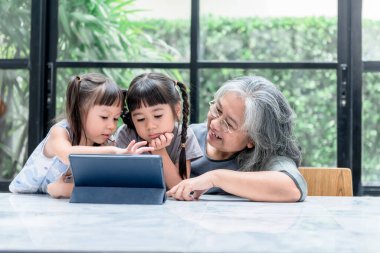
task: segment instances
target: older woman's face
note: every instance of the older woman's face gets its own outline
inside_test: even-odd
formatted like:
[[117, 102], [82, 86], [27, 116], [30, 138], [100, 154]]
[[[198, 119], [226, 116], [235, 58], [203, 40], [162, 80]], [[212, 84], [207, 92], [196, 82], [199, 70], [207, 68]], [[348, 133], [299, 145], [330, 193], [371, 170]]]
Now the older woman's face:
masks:
[[245, 104], [244, 98], [233, 92], [225, 93], [214, 105], [211, 105], [208, 115], [208, 132], [207, 139], [208, 143], [219, 151], [233, 154], [246, 148], [246, 147], [251, 148], [254, 146], [247, 133], [242, 127], [244, 120]]

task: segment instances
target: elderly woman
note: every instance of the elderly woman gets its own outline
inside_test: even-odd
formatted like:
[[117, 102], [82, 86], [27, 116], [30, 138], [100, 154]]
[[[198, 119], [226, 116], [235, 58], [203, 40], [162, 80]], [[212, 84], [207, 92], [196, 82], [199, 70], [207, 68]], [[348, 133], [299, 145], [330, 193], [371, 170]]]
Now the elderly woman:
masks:
[[168, 191], [168, 195], [179, 200], [192, 200], [197, 199], [204, 193], [228, 193], [255, 201], [292, 202], [303, 201], [307, 195], [307, 186], [305, 181], [298, 169], [301, 159], [301, 154], [293, 133], [293, 112], [283, 94], [270, 82], [262, 77], [254, 76], [245, 76], [226, 82], [216, 93], [213, 101], [211, 102], [206, 123], [191, 125], [203, 151], [204, 156], [191, 162], [191, 178], [183, 181]]

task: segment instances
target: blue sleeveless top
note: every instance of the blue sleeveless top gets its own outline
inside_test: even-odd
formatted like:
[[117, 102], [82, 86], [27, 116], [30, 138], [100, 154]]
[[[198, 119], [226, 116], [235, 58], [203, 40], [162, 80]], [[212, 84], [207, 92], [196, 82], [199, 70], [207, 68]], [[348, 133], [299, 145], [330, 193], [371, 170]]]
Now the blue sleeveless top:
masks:
[[[47, 135], [42, 141], [35, 149], [28, 159], [24, 166], [17, 176], [12, 181], [9, 186], [9, 190], [14, 193], [47, 193], [47, 184], [54, 182], [60, 178], [68, 170], [69, 166], [65, 164], [56, 156], [50, 158], [46, 157], [43, 152], [46, 143], [50, 135], [50, 130]], [[62, 120], [55, 125], [63, 128], [68, 132], [71, 140], [72, 136], [72, 132], [70, 129], [66, 120]]]

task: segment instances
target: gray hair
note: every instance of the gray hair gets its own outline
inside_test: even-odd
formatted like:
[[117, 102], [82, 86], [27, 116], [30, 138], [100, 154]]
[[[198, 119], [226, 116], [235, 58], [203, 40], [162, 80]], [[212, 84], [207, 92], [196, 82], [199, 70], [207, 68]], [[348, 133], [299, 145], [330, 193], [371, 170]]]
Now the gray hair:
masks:
[[285, 156], [291, 159], [299, 166], [301, 159], [301, 152], [293, 133], [293, 126], [294, 114], [289, 104], [284, 96], [276, 86], [269, 81], [262, 77], [256, 76], [243, 76], [226, 82], [223, 86], [219, 88], [215, 95], [215, 100], [220, 99], [225, 93], [233, 92], [241, 96], [245, 101], [245, 119], [242, 128], [248, 131], [249, 138], [253, 140], [254, 144], [254, 148], [250, 149], [247, 148], [239, 153], [237, 160], [241, 171], [255, 171], [264, 170], [267, 163], [272, 156]]

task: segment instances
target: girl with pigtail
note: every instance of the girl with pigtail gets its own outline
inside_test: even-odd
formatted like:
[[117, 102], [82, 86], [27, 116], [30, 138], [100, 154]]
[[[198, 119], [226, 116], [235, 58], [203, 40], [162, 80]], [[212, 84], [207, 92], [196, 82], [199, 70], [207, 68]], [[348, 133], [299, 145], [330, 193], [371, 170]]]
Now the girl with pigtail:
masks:
[[186, 85], [180, 82], [171, 79], [163, 74], [157, 73], [144, 73], [134, 78], [125, 94], [126, 103], [127, 107], [122, 117], [125, 124], [118, 129], [116, 137], [116, 143], [117, 147], [124, 148], [133, 140], [140, 141], [147, 141], [149, 146], [155, 149], [149, 153], [162, 156], [165, 181], [168, 189], [190, 176], [190, 161], [202, 156], [202, 152], [192, 129], [188, 128], [189, 102]]
[[10, 184], [9, 189], [12, 193], [47, 193], [56, 198], [63, 197], [70, 197], [74, 186], [71, 177], [71, 173], [69, 159], [69, 154], [140, 154], [154, 149], [146, 146], [147, 142], [137, 142], [133, 140], [122, 149], [110, 144], [110, 139], [117, 128], [117, 122], [122, 112], [124, 98], [122, 91], [115, 82], [103, 75], [98, 73], [89, 73], [72, 77], [68, 84], [66, 95], [66, 104], [65, 119], [58, 122], [52, 127], [47, 135], [36, 148], [31, 155], [22, 169]]

